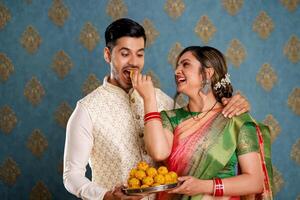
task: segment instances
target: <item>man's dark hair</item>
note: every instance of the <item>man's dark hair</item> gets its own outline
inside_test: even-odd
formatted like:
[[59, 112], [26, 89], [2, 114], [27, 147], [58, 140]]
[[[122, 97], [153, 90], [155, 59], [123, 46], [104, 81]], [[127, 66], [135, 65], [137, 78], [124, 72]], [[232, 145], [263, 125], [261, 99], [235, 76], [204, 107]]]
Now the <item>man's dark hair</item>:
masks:
[[144, 38], [145, 45], [146, 43], [146, 37], [144, 28], [138, 23], [130, 19], [126, 18], [120, 18], [112, 23], [108, 26], [105, 32], [105, 35], [106, 47], [108, 47], [111, 51], [116, 44], [117, 39], [118, 39], [125, 36], [133, 37], [137, 38], [142, 37]]

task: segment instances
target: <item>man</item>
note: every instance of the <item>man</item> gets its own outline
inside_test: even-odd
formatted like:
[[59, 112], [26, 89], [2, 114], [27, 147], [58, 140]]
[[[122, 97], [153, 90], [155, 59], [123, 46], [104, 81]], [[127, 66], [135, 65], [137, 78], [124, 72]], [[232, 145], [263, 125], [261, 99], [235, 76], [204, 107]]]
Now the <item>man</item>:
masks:
[[[105, 77], [102, 85], [78, 102], [76, 107], [68, 122], [66, 133], [66, 139], [64, 157], [64, 169], [63, 178], [66, 189], [71, 193], [82, 199], [141, 199], [141, 197], [131, 197], [124, 195], [116, 185], [126, 183], [130, 169], [134, 167], [139, 161], [144, 160], [152, 164], [152, 159], [148, 156], [144, 147], [143, 138], [143, 101], [136, 91], [132, 90], [132, 85], [130, 77], [131, 70], [142, 72], [144, 64], [144, 51], [146, 39], [145, 32], [142, 26], [132, 20], [123, 18], [115, 21], [107, 27], [105, 34], [106, 46], [104, 49], [104, 59], [111, 66], [110, 75]], [[235, 95], [229, 102], [224, 110], [225, 114], [230, 116], [249, 110], [248, 102], [241, 95]], [[173, 106], [173, 100], [160, 90], [156, 88], [156, 95], [159, 110], [170, 110]], [[86, 166], [89, 161], [92, 171], [92, 182], [85, 177]]]

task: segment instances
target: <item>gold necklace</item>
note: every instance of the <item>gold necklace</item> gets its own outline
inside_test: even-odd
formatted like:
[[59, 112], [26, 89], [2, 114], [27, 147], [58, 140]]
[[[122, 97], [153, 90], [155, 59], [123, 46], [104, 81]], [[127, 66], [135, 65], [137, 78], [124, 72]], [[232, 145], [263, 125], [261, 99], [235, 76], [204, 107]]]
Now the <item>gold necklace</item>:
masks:
[[[216, 106], [217, 102], [217, 100], [212, 107], [207, 111], [201, 112], [197, 114], [197, 118], [194, 118], [194, 117], [190, 110], [189, 105], [188, 103], [187, 107], [188, 111], [191, 116], [192, 116], [195, 121], [199, 121], [203, 118], [211, 111], [212, 111], [215, 106]], [[201, 117], [199, 119], [199, 114], [205, 113], [204, 112], [206, 113]]]

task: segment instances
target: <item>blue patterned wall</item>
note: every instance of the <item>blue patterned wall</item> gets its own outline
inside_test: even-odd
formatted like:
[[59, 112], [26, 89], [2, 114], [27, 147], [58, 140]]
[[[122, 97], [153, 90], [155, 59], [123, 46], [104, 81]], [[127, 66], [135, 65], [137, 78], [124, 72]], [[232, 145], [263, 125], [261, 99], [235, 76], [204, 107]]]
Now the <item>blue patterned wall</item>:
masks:
[[273, 144], [272, 149], [275, 174], [275, 187], [276, 199], [300, 199], [299, 187], [300, 173], [300, 77], [300, 13], [298, 0], [275, 0], [271, 1], [255, 0], [219, 0], [146, 0], [142, 1], [126, 0], [63, 0], [0, 0], [0, 7], [0, 181], [0, 199], [76, 199], [65, 190], [62, 181], [62, 164], [66, 123], [77, 101], [100, 84], [109, 67], [104, 62], [102, 52], [104, 45], [104, 32], [106, 27], [112, 20], [123, 16], [132, 18], [144, 25], [149, 40], [146, 56], [145, 72], [153, 76], [158, 86], [172, 97], [175, 92], [172, 64], [177, 53], [184, 47], [191, 45], [208, 45], [216, 47], [226, 54], [234, 87], [248, 98], [252, 106], [252, 114], [259, 120], [263, 121], [271, 127]]

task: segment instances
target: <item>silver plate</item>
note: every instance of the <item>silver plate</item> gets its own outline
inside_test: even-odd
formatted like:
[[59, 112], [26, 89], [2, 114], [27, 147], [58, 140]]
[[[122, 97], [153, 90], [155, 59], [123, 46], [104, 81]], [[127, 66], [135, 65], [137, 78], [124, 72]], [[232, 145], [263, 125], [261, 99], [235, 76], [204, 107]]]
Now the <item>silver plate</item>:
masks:
[[122, 189], [125, 194], [130, 195], [144, 195], [152, 193], [160, 192], [168, 190], [174, 188], [178, 185], [178, 183], [174, 183], [172, 184], [161, 185], [157, 186], [144, 188], [139, 188], [135, 189], [125, 188]]

